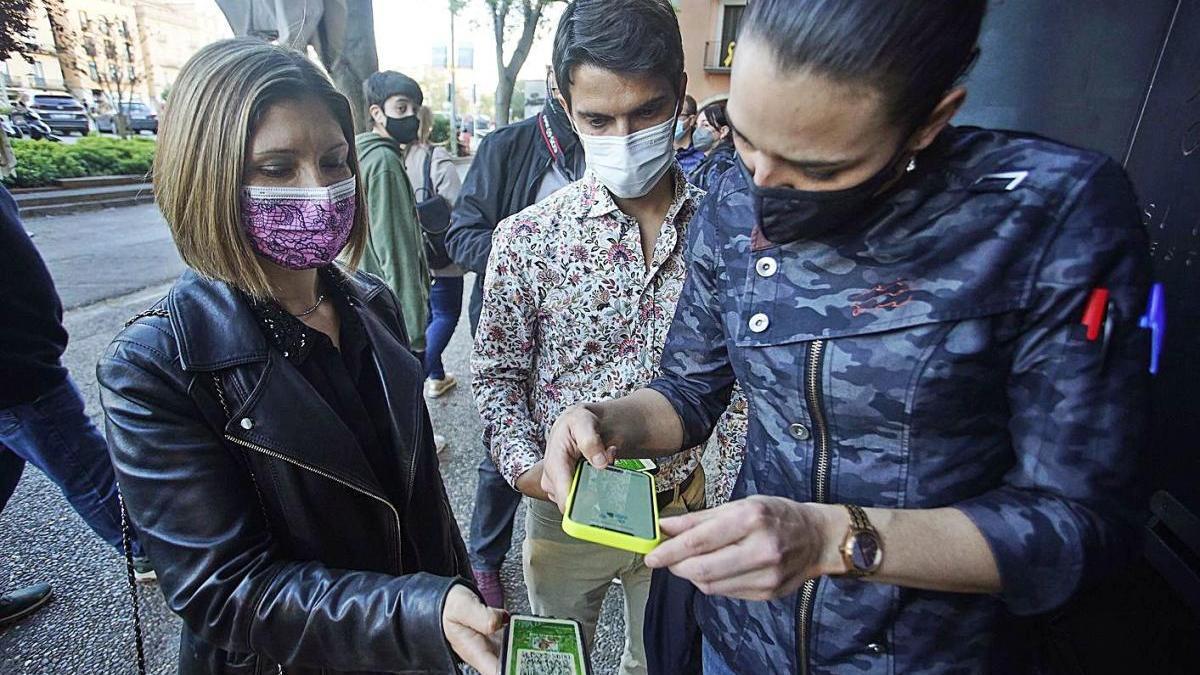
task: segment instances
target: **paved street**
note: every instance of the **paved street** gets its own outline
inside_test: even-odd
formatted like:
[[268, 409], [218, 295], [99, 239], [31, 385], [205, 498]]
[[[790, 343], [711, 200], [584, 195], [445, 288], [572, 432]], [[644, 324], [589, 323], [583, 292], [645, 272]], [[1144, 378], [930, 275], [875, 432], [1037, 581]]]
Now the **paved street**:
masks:
[[[91, 533], [57, 491], [38, 471], [28, 468], [15, 495], [0, 517], [0, 588], [46, 580], [54, 586], [55, 600], [40, 612], [0, 632], [0, 673], [15, 675], [54, 673], [134, 673], [132, 618], [122, 558]], [[164, 224], [153, 205], [133, 207], [32, 220], [26, 224], [51, 269], [67, 308], [66, 323], [72, 337], [65, 360], [86, 398], [89, 413], [101, 423], [94, 373], [95, 360], [125, 320], [160, 297], [181, 268]], [[469, 341], [464, 302], [463, 322], [447, 353], [447, 367], [465, 381], [455, 393], [430, 405], [435, 427], [450, 439], [451, 451], [443, 467], [444, 479], [462, 530], [466, 531], [474, 494], [479, 448], [479, 425], [467, 384]], [[167, 611], [156, 586], [143, 586], [140, 593], [151, 673], [173, 673], [180, 623]], [[594, 657], [597, 673], [615, 673], [621, 624], [619, 593], [609, 592]], [[528, 609], [520, 580], [519, 542], [505, 570], [512, 611]]]

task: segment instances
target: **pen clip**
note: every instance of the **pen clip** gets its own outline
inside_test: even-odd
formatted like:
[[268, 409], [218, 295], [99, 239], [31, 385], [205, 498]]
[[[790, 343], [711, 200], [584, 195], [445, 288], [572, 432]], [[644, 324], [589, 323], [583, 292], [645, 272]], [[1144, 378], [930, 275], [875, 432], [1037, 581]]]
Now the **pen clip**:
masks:
[[1140, 327], [1151, 331], [1151, 351], [1149, 373], [1154, 374], [1158, 373], [1165, 337], [1167, 316], [1165, 289], [1163, 283], [1154, 283], [1149, 294], [1146, 312], [1141, 318], [1139, 323]]

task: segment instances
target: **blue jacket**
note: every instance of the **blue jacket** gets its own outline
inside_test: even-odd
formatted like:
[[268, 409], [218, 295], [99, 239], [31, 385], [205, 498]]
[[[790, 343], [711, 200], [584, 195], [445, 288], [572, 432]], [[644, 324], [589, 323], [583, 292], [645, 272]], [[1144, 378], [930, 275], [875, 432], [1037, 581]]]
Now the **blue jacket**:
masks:
[[[798, 500], [908, 509], [955, 507], [981, 530], [998, 564], [1003, 590], [996, 596], [924, 591], [847, 578], [812, 579], [798, 592], [768, 603], [698, 596], [696, 615], [704, 635], [737, 673], [1015, 672], [1024, 669], [1030, 645], [1012, 638], [1017, 616], [1045, 613], [1064, 604], [1080, 587], [1128, 559], [1143, 501], [1137, 477], [1145, 417], [1148, 340], [1137, 324], [1148, 293], [1148, 244], [1130, 184], [1119, 166], [1099, 155], [1025, 135], [951, 127], [918, 160], [919, 166], [862, 225], [826, 237], [752, 251], [753, 210], [741, 172], [727, 172], [708, 197], [690, 230], [690, 271], [663, 357], [664, 376], [652, 386], [669, 398], [684, 422], [686, 448], [709, 436], [736, 380], [746, 390], [750, 412], [748, 454], [733, 499], [761, 493]], [[1081, 321], [1088, 298], [1097, 286], [1110, 291], [1109, 332], [1091, 341]]]

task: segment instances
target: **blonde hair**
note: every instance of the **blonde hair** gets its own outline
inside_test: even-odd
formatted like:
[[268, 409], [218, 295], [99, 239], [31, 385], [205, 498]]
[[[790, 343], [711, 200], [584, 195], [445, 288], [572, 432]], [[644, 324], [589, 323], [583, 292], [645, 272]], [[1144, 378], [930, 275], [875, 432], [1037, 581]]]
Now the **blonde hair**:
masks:
[[429, 145], [433, 129], [434, 117], [431, 109], [425, 105], [421, 105], [418, 109], [417, 114], [419, 123], [418, 140], [421, 145]]
[[[182, 260], [197, 273], [229, 284], [260, 300], [271, 297], [271, 286], [242, 226], [241, 191], [246, 152], [255, 126], [268, 107], [280, 101], [312, 98], [324, 103], [338, 123], [349, 145], [348, 165], [355, 176], [359, 174], [350, 104], [323, 72], [299, 52], [268, 44], [253, 38], [239, 38], [215, 42], [201, 49], [184, 65], [171, 93], [171, 102], [161, 120], [154, 167], [156, 202], [168, 224]], [[361, 184], [356, 195], [356, 210], [350, 237], [343, 257], [354, 267], [360, 258], [367, 241], [367, 214]]]

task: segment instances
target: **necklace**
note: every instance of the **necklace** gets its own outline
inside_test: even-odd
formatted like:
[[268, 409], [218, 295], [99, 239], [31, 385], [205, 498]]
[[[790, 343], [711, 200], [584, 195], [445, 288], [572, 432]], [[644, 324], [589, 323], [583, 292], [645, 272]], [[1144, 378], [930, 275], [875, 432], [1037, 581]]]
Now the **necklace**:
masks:
[[306, 310], [298, 314], [293, 314], [294, 317], [298, 318], [302, 318], [312, 314], [319, 308], [324, 301], [326, 296], [322, 293], [318, 298], [315, 304]]

